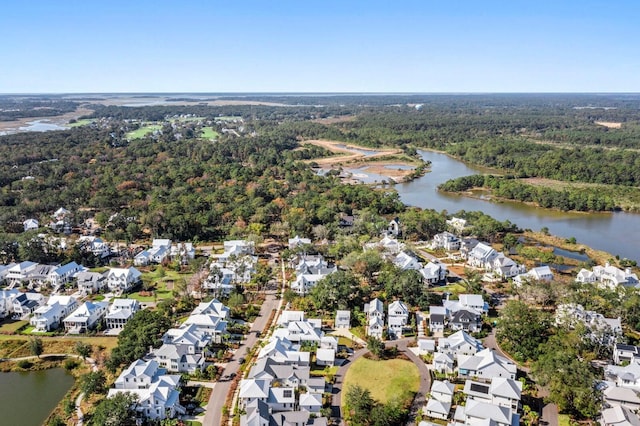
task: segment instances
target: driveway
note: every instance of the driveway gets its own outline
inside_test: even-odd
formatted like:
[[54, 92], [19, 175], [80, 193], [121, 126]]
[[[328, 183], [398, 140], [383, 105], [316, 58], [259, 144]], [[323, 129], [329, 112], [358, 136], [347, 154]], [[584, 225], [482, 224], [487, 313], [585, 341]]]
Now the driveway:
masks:
[[[223, 377], [227, 377], [233, 373], [237, 375], [240, 365], [238, 360], [245, 357], [247, 350], [253, 347], [257, 341], [257, 332], [262, 332], [266, 326], [273, 310], [278, 308], [279, 301], [276, 297], [276, 291], [268, 292], [265, 300], [261, 307], [259, 315], [254, 322], [248, 334], [235, 353], [232, 360], [228, 362], [222, 374]], [[207, 426], [220, 425], [222, 414], [222, 410], [229, 392], [231, 383], [228, 379], [216, 382], [208, 403], [205, 408], [206, 412], [204, 419], [203, 424]]]

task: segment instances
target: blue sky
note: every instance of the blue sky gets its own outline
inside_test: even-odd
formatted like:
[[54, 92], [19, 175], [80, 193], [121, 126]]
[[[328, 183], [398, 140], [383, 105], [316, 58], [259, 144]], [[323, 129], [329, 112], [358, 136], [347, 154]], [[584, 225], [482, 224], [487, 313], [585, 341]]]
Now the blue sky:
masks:
[[475, 1], [456, 0], [424, 1], [334, 1], [330, 0], [264, 1], [64, 0], [6, 0], [0, 6], [0, 93], [139, 92], [572, 92], [640, 92], [640, 1], [545, 0]]

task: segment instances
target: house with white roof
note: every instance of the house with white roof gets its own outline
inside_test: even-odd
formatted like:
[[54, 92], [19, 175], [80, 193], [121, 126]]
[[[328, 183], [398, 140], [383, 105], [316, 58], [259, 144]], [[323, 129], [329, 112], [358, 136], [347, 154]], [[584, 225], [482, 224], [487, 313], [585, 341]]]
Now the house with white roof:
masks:
[[444, 282], [449, 273], [448, 269], [445, 264], [435, 261], [433, 262], [428, 262], [424, 267], [419, 270], [424, 282], [428, 285], [433, 285]]
[[629, 408], [621, 406], [616, 406], [603, 410], [599, 425], [606, 426], [640, 426], [640, 418]]
[[199, 303], [197, 307], [191, 313], [195, 315], [202, 314], [212, 315], [220, 318], [225, 320], [229, 318], [230, 309], [218, 300], [214, 298], [211, 301]]
[[506, 358], [496, 354], [493, 350], [487, 348], [480, 351], [473, 355], [459, 355], [457, 359], [458, 363], [458, 373], [459, 377], [477, 378], [479, 380], [484, 380], [488, 381], [497, 378], [504, 378], [515, 379], [517, 371], [517, 367], [513, 362]]
[[28, 261], [24, 261], [17, 264], [15, 264], [10, 268], [8, 270], [5, 279], [11, 284], [19, 284], [27, 280], [29, 276], [37, 267], [39, 263]]
[[482, 295], [478, 294], [460, 294], [458, 300], [462, 308], [472, 309], [481, 313], [487, 314], [489, 309], [489, 305], [484, 299]]
[[542, 266], [536, 267], [523, 274], [520, 274], [514, 277], [513, 280], [514, 285], [519, 286], [527, 282], [551, 282], [553, 279], [553, 274], [549, 266]]
[[65, 318], [78, 307], [77, 300], [72, 296], [51, 296], [45, 305], [40, 307], [35, 310], [31, 319], [30, 320], [30, 324], [35, 327], [34, 331], [43, 332], [47, 332], [59, 327], [62, 323], [63, 319]]
[[159, 368], [158, 363], [153, 360], [147, 361], [137, 360], [124, 370], [116, 380], [114, 389], [109, 389], [108, 397], [112, 397], [118, 393], [127, 392], [133, 394], [136, 398], [133, 408], [139, 413], [152, 420], [159, 420], [175, 417], [179, 414], [184, 414], [185, 410], [179, 403], [179, 395], [180, 375], [165, 375], [166, 371]]
[[432, 249], [438, 249], [442, 248], [448, 252], [451, 252], [459, 250], [461, 245], [461, 241], [459, 237], [447, 231], [434, 235], [431, 245]]
[[38, 220], [31, 218], [29, 219], [28, 219], [23, 222], [23, 226], [24, 232], [25, 232], [39, 228], [39, 224]]
[[349, 329], [351, 325], [350, 324], [350, 319], [351, 315], [349, 310], [337, 310], [336, 313], [334, 325], [334, 328], [338, 329], [339, 328], [344, 328]]
[[392, 263], [397, 267], [402, 270], [418, 270], [422, 269], [422, 265], [418, 259], [412, 254], [406, 251], [402, 251], [395, 256], [392, 260]]
[[423, 413], [428, 416], [434, 418], [438, 418], [444, 420], [448, 419], [453, 399], [453, 395], [455, 390], [455, 385], [447, 381], [434, 380], [430, 392], [431, 397], [428, 400], [426, 405], [423, 409]]
[[435, 352], [433, 359], [433, 369], [438, 372], [442, 374], [452, 374], [454, 371], [454, 359], [452, 354], [440, 352]]
[[482, 425], [503, 426], [518, 426], [520, 422], [520, 418], [518, 414], [509, 408], [496, 405], [479, 400], [467, 399], [466, 405], [459, 405], [456, 409], [453, 422], [449, 424], [453, 426], [465, 425], [472, 426]]
[[604, 406], [607, 407], [621, 406], [636, 411], [640, 408], [640, 399], [634, 390], [630, 388], [614, 386], [608, 386], [603, 392]]
[[322, 393], [312, 393], [308, 392], [306, 393], [300, 394], [299, 401], [299, 406], [301, 411], [306, 411], [310, 413], [319, 413], [322, 408], [323, 404], [322, 399]]
[[458, 359], [462, 356], [470, 356], [474, 355], [483, 349], [481, 342], [471, 336], [464, 331], [459, 331], [447, 337], [438, 339], [438, 345], [437, 352], [449, 354], [455, 359]]
[[145, 266], [151, 263], [160, 264], [166, 259], [170, 257], [172, 243], [170, 239], [154, 239], [152, 242], [152, 247], [137, 254], [134, 258], [134, 265], [139, 266]]
[[576, 277], [576, 282], [582, 283], [585, 284], [589, 284], [594, 283], [598, 281], [598, 278], [595, 273], [584, 268], [582, 268], [578, 273]]
[[477, 268], [490, 269], [491, 261], [499, 254], [487, 243], [480, 242], [468, 253], [466, 258], [469, 265]]
[[364, 250], [379, 250], [385, 253], [390, 254], [396, 254], [404, 250], [405, 245], [389, 235], [385, 235], [379, 242], [367, 243], [364, 246]]
[[387, 319], [388, 323], [388, 333], [393, 336], [398, 338], [402, 338], [403, 333], [403, 329], [407, 326], [409, 317], [409, 310], [407, 306], [401, 301], [397, 300], [388, 305], [388, 315]]
[[640, 391], [640, 364], [633, 362], [625, 366], [607, 365], [604, 369], [604, 375], [606, 380], [614, 382], [616, 386], [634, 389], [635, 391]]
[[525, 272], [526, 270], [525, 266], [517, 263], [510, 258], [506, 256], [500, 252], [491, 260], [487, 268], [487, 270], [491, 272], [496, 276], [501, 278], [504, 280], [514, 277]]
[[176, 243], [171, 245], [170, 254], [171, 258], [174, 259], [179, 258], [183, 264], [187, 264], [189, 260], [194, 260], [196, 252], [193, 243], [189, 242], [182, 242], [180, 243]]
[[134, 299], [115, 299], [109, 307], [108, 312], [105, 317], [106, 326], [108, 330], [122, 330], [126, 324], [134, 315], [137, 312], [141, 309], [140, 303]]
[[367, 335], [381, 339], [383, 334], [384, 326], [384, 308], [383, 303], [377, 298], [372, 300], [368, 303], [364, 305], [364, 312], [366, 313], [368, 322], [367, 331]]
[[192, 324], [197, 326], [200, 331], [211, 336], [213, 342], [220, 343], [223, 341], [223, 337], [227, 332], [227, 322], [221, 318], [210, 314], [191, 314], [183, 325], [187, 326]]
[[100, 301], [96, 302], [88, 302], [90, 301], [84, 303], [63, 320], [66, 332], [70, 334], [78, 334], [83, 333], [95, 328], [106, 314], [109, 303]]
[[613, 289], [619, 285], [630, 286], [636, 286], [639, 282], [637, 275], [632, 272], [630, 268], [620, 269], [607, 263], [603, 266], [597, 266], [593, 267], [593, 273], [595, 276], [598, 283], [603, 287]]
[[134, 267], [130, 267], [128, 268], [110, 268], [106, 273], [107, 285], [109, 289], [117, 294], [121, 294], [130, 290], [141, 281], [141, 272]]
[[266, 403], [269, 397], [269, 390], [271, 385], [269, 380], [244, 379], [240, 381], [238, 398], [242, 407], [244, 407], [256, 401], [261, 401]]
[[156, 359], [161, 366], [171, 372], [185, 373], [192, 374], [199, 370], [203, 372], [205, 365], [205, 358], [202, 352], [196, 353], [190, 351], [188, 345], [183, 345], [171, 343], [165, 343], [159, 348], [154, 350], [151, 356]]
[[104, 274], [93, 272], [84, 271], [82, 272], [78, 272], [75, 276], [77, 284], [78, 289], [81, 293], [85, 295], [98, 293], [105, 289], [107, 285], [107, 278]]

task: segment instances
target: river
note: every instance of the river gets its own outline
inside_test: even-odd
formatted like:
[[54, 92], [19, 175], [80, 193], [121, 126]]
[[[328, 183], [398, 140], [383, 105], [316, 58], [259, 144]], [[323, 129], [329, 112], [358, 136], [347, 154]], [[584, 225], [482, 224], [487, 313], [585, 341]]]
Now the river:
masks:
[[516, 202], [496, 202], [452, 194], [445, 194], [437, 191], [437, 186], [447, 180], [459, 177], [483, 172], [482, 169], [475, 168], [441, 153], [426, 151], [418, 151], [423, 159], [432, 163], [431, 171], [423, 176], [410, 182], [396, 185], [396, 189], [405, 204], [440, 211], [445, 210], [451, 214], [461, 210], [472, 211], [479, 210], [501, 221], [508, 220], [522, 228], [538, 231], [546, 226], [552, 234], [566, 238], [575, 237], [578, 242], [593, 248], [638, 261], [640, 260], [640, 214], [620, 212], [608, 213], [572, 213], [540, 208]]
[[0, 373], [0, 425], [38, 426], [42, 425], [48, 416], [72, 386], [74, 382], [74, 378], [61, 368], [29, 372], [18, 372]]

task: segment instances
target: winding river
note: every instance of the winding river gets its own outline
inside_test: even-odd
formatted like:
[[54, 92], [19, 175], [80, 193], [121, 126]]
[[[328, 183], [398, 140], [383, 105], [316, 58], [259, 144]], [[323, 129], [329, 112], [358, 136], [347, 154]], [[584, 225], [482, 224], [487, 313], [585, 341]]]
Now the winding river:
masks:
[[441, 153], [426, 151], [419, 151], [423, 159], [432, 163], [431, 171], [422, 177], [407, 183], [399, 184], [395, 186], [403, 202], [409, 205], [454, 213], [461, 210], [474, 211], [479, 210], [501, 221], [508, 220], [522, 228], [538, 231], [546, 226], [552, 234], [567, 238], [575, 237], [577, 241], [593, 248], [638, 261], [640, 260], [640, 214], [620, 212], [610, 213], [570, 213], [535, 207], [515, 202], [496, 202], [452, 194], [444, 194], [437, 191], [437, 186], [450, 179], [483, 172], [483, 170], [475, 168]]

